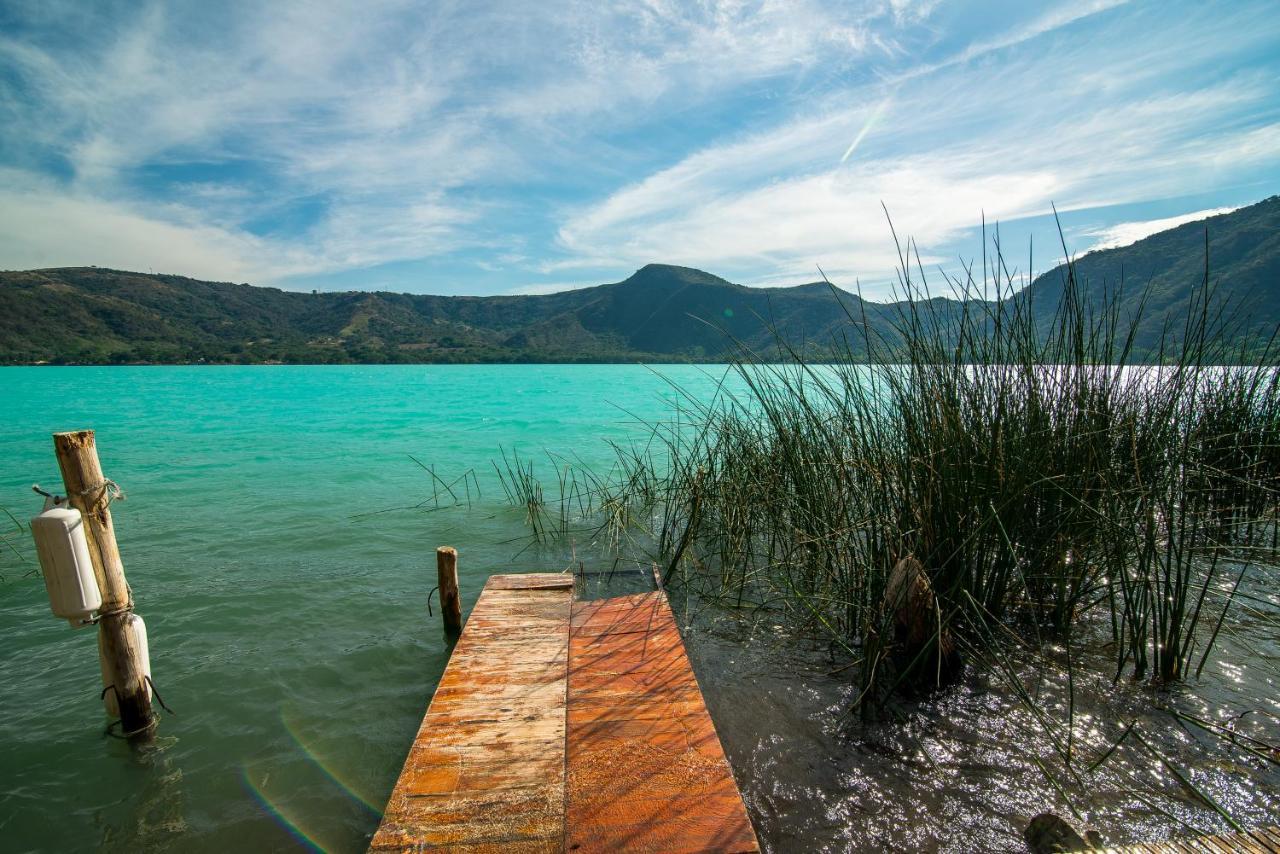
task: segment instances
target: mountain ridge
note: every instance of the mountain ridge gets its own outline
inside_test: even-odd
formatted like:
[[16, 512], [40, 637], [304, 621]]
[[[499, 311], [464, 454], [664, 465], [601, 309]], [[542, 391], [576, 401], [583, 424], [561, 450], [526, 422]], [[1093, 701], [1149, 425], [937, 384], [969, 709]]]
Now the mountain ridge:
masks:
[[[772, 288], [749, 288], [695, 268], [653, 263], [618, 282], [542, 295], [454, 296], [368, 291], [312, 293], [93, 267], [0, 272], [0, 364], [522, 362], [609, 362], [718, 361], [745, 351], [763, 359], [784, 357], [788, 347], [818, 359], [834, 340], [852, 332], [851, 316], [890, 336], [898, 304], [867, 301], [819, 282]], [[1212, 281], [1243, 318], [1243, 331], [1266, 337], [1280, 325], [1280, 195], [1245, 208], [1152, 235], [1128, 246], [1085, 253], [1074, 262], [1078, 281], [1087, 282], [1091, 300], [1127, 281], [1120, 308], [1131, 315], [1146, 298], [1138, 346], [1150, 348], [1162, 327], [1174, 324], [1187, 309], [1190, 294], [1204, 279], [1204, 251], [1208, 248]], [[1027, 301], [1039, 316], [1050, 316], [1067, 279], [1064, 265], [1043, 274], [1010, 299]], [[940, 297], [943, 309], [959, 303]]]

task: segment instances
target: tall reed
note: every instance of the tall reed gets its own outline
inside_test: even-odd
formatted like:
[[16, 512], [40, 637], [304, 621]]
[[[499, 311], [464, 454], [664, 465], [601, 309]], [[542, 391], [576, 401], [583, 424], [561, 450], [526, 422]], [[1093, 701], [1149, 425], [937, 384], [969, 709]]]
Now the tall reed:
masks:
[[1071, 639], [1084, 614], [1101, 607], [1112, 629], [1117, 672], [1172, 681], [1184, 677], [1207, 655], [1232, 600], [1239, 559], [1274, 563], [1280, 486], [1280, 391], [1270, 342], [1251, 342], [1252, 364], [1238, 365], [1240, 351], [1228, 349], [1232, 318], [1217, 302], [1209, 273], [1193, 285], [1188, 306], [1153, 342], [1143, 337], [1144, 288], [1080, 281], [1069, 262], [1059, 291], [1047, 296], [1010, 272], [997, 245], [978, 273], [944, 282], [954, 300], [934, 299], [922, 267], [902, 250], [897, 304], [887, 332], [868, 321], [861, 301], [848, 309], [848, 330], [825, 364], [810, 364], [779, 337], [786, 364], [765, 364], [744, 349], [733, 368], [747, 394], [682, 401], [693, 417], [656, 428], [644, 454], [620, 455], [615, 470], [592, 485], [616, 533], [630, 524], [644, 529], [642, 559], [663, 562], [667, 578], [726, 605], [778, 609], [798, 630], [824, 635], [854, 663], [863, 701], [874, 705], [905, 680], [928, 679], [937, 659], [930, 650], [904, 657], [884, 595], [892, 569], [905, 556], [921, 561], [937, 600], [935, 645], [952, 632], [971, 648], [989, 643], [996, 623], [1022, 637]]

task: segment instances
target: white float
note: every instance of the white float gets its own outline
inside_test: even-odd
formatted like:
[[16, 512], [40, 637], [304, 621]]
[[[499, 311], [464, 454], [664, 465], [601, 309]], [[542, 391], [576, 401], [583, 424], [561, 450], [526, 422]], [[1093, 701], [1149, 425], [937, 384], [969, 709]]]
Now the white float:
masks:
[[[125, 632], [133, 632], [133, 639], [139, 650], [139, 655], [143, 665], [143, 671], [146, 678], [148, 700], [153, 697], [150, 680], [152, 676], [147, 635], [144, 621], [137, 614], [129, 613], [125, 618]], [[115, 690], [105, 690], [113, 681], [103, 646], [103, 636], [100, 630], [98, 640], [100, 666], [102, 681], [105, 692], [103, 698], [108, 715], [116, 719], [120, 716], [118, 697]]]
[[48, 501], [45, 510], [31, 520], [30, 525], [53, 615], [68, 620], [74, 629], [86, 625], [102, 603], [90, 556], [81, 512], [73, 508], [54, 505]]

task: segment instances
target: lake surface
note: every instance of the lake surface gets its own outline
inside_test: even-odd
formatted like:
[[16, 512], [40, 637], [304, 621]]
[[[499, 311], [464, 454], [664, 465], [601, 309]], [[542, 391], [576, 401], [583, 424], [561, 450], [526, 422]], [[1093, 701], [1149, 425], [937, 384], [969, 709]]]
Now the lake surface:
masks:
[[[724, 367], [478, 366], [0, 368], [0, 505], [24, 521], [41, 508], [29, 485], [61, 489], [50, 433], [95, 428], [104, 469], [128, 494], [113, 507], [125, 568], [148, 627], [155, 684], [177, 717], [164, 717], [154, 746], [141, 752], [105, 735], [94, 633], [52, 618], [41, 580], [9, 550], [0, 555], [0, 675], [6, 692], [0, 723], [0, 830], [6, 850], [363, 850], [448, 656], [438, 621], [425, 613], [437, 544], [459, 547], [463, 606], [468, 610], [491, 572], [563, 570], [574, 558], [595, 571], [611, 565], [584, 541], [550, 549], [529, 548], [523, 510], [508, 507], [491, 463], [504, 447], [534, 460], [536, 474], [555, 482], [547, 451], [599, 467], [611, 458], [606, 441], [643, 437], [646, 423], [674, 417], [680, 394], [711, 395]], [[764, 844], [773, 850], [1017, 849], [1025, 819], [1045, 808], [1063, 809], [1032, 758], [1050, 755], [1033, 743], [1020, 743], [1014, 726], [1035, 728], [1007, 692], [982, 680], [901, 713], [906, 723], [864, 728], [849, 714], [850, 688], [827, 664], [824, 649], [778, 640], [780, 628], [701, 612], [685, 617], [690, 653]], [[1100, 744], [1119, 734], [1112, 722], [1149, 717], [1192, 764], [1196, 783], [1223, 800], [1242, 821], [1275, 820], [1277, 775], [1263, 766], [1242, 789], [1239, 758], [1197, 733], [1175, 730], [1144, 688], [1112, 687], [1100, 654], [1098, 672], [1074, 675], [1101, 699], [1075, 711]], [[1280, 657], [1273, 624], [1260, 618], [1223, 637], [1221, 661], [1184, 701], [1206, 714], [1249, 707], [1279, 714], [1275, 676]], [[1120, 822], [1126, 773], [1169, 777], [1156, 763], [1133, 760], [1110, 778], [1070, 787], [1090, 820]], [[1129, 833], [1220, 827], [1195, 803], [1173, 803], [1168, 815], [1123, 813]], [[1064, 680], [1051, 672], [1035, 684], [1048, 706], [1061, 702]], [[471, 507], [450, 509], [436, 482], [413, 458], [430, 468]], [[1, 513], [0, 526], [31, 561], [26, 534], [13, 535]], [[624, 570], [614, 586], [639, 589], [643, 579]], [[1256, 592], [1277, 605], [1273, 584]]]
[[[530, 457], [544, 477], [554, 476], [544, 449], [599, 464], [608, 456], [605, 441], [642, 433], [636, 418], [665, 416], [678, 394], [664, 378], [642, 366], [528, 366], [0, 368], [0, 505], [24, 521], [41, 509], [31, 483], [62, 491], [50, 433], [67, 429], [95, 428], [104, 471], [124, 488], [127, 499], [112, 506], [126, 571], [148, 631], [156, 687], [177, 716], [162, 721], [157, 749], [135, 756], [125, 743], [104, 737], [95, 634], [52, 618], [42, 583], [10, 551], [0, 557], [0, 674], [6, 697], [0, 721], [0, 829], [6, 850], [182, 846], [183, 850], [291, 849], [300, 838], [332, 850], [358, 850], [371, 833], [447, 657], [438, 620], [426, 615], [437, 544], [459, 547], [463, 607], [470, 608], [489, 573], [566, 568], [562, 558], [525, 549], [522, 511], [508, 507], [491, 464], [503, 446]], [[411, 455], [449, 482], [473, 468], [479, 488], [471, 510], [376, 512], [421, 503], [439, 490]], [[712, 389], [723, 368], [665, 367], [663, 373], [688, 387]], [[454, 486], [460, 498], [477, 491], [470, 478]], [[13, 538], [33, 561], [25, 534]]]

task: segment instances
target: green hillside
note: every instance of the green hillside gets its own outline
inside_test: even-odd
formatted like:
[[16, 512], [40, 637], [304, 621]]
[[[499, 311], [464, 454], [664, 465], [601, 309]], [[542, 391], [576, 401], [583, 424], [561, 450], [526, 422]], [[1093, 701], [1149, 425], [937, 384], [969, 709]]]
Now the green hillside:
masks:
[[[1211, 311], [1221, 318], [1217, 325], [1238, 338], [1249, 336], [1268, 338], [1280, 327], [1280, 195], [1233, 212], [1160, 232], [1128, 246], [1085, 254], [1076, 260], [1075, 273], [1096, 309], [1112, 294], [1116, 294], [1125, 320], [1142, 314], [1137, 345], [1141, 351], [1156, 348], [1164, 328], [1175, 336], [1183, 324], [1189, 304], [1201, 305], [1207, 266]], [[1066, 267], [1059, 267], [1037, 278], [1018, 298], [1031, 300], [1037, 314], [1044, 319], [1052, 315], [1066, 281]]]
[[689, 268], [650, 264], [623, 282], [557, 294], [537, 296], [455, 297], [368, 292], [305, 294], [274, 289], [95, 268], [74, 268], [0, 273], [0, 363], [293, 362], [651, 361], [716, 358], [729, 350], [731, 337], [767, 353], [774, 351], [770, 322], [795, 341], [826, 341], [845, 316], [826, 284], [774, 289], [750, 289]]
[[[895, 305], [866, 302], [818, 282], [782, 288], [748, 288], [695, 269], [651, 263], [621, 282], [549, 295], [475, 297], [419, 295], [378, 292], [308, 293], [96, 268], [70, 268], [0, 273], [0, 364], [63, 363], [314, 363], [721, 360], [744, 346], [763, 359], [778, 357], [778, 339], [819, 358], [837, 335], [860, 339], [850, 314], [892, 340]], [[1235, 322], [1231, 334], [1269, 336], [1280, 324], [1280, 196], [1244, 209], [1154, 235], [1130, 246], [1085, 254], [1076, 263], [1076, 278], [1096, 305], [1121, 286], [1121, 312], [1131, 314], [1146, 300], [1138, 345], [1150, 350], [1166, 325], [1176, 328], [1205, 272], [1205, 230], [1216, 301]], [[1065, 266], [1042, 275], [1013, 299], [1029, 301], [1038, 317], [1050, 318], [1067, 279]], [[959, 306], [939, 300], [943, 312]]]

